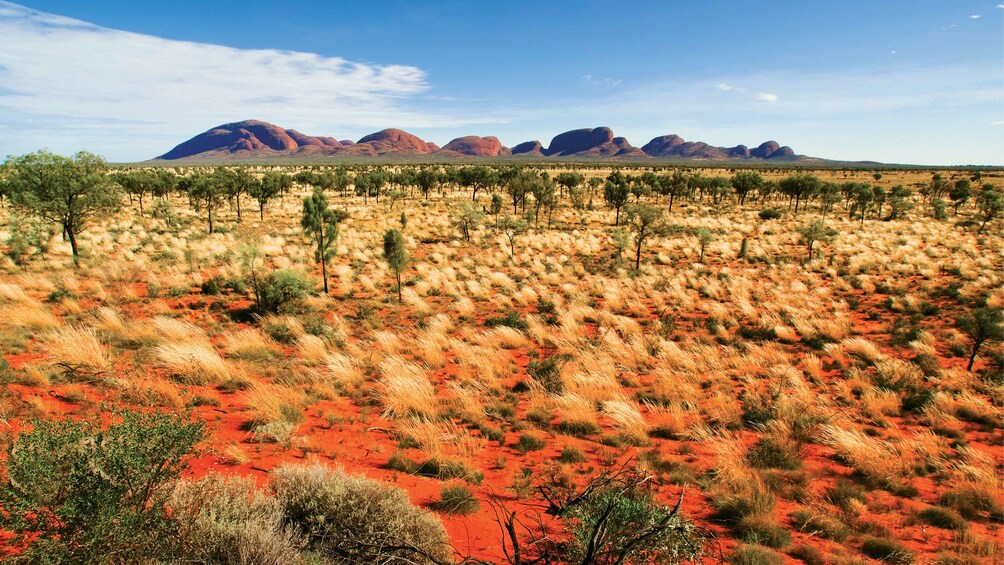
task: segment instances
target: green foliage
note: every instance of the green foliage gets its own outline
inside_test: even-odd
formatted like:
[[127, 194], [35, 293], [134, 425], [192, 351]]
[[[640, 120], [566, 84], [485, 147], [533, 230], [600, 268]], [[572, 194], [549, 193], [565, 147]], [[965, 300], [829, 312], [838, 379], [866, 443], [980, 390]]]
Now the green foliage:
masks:
[[693, 560], [700, 556], [703, 542], [692, 523], [654, 500], [649, 492], [636, 482], [626, 485], [613, 484], [596, 492], [571, 508], [566, 515], [572, 537], [568, 549], [568, 562], [583, 562], [587, 554], [593, 557], [592, 563], [603, 564], [624, 563], [628, 564], [673, 563]]
[[384, 258], [395, 275], [397, 282], [399, 301], [403, 301], [401, 290], [401, 274], [407, 266], [409, 260], [402, 233], [396, 229], [390, 229], [385, 232], [383, 243], [383, 250]]
[[489, 317], [485, 319], [485, 326], [492, 327], [505, 326], [520, 330], [526, 330], [528, 327], [528, 323], [524, 320], [523, 320], [518, 311], [513, 310], [509, 310], [502, 316]]
[[783, 212], [781, 209], [775, 208], [767, 208], [762, 210], [758, 213], [758, 217], [762, 220], [768, 220], [777, 219], [783, 216]]
[[329, 208], [328, 202], [322, 189], [315, 189], [312, 195], [304, 198], [301, 221], [301, 227], [310, 240], [314, 251], [314, 260], [321, 265], [324, 293], [328, 294], [327, 264], [335, 254], [339, 222], [348, 217], [347, 213], [341, 210]]
[[458, 229], [462, 236], [466, 241], [470, 241], [471, 234], [483, 220], [483, 214], [479, 206], [473, 203], [468, 202], [464, 202], [455, 210], [450, 213], [450, 220], [453, 226]]
[[516, 450], [522, 454], [525, 454], [531, 451], [535, 451], [540, 450], [546, 447], [546, 441], [534, 435], [525, 433], [520, 436], [518, 441], [515, 446]]
[[838, 233], [835, 229], [831, 228], [821, 219], [816, 218], [801, 226], [797, 230], [800, 235], [800, 243], [807, 246], [807, 260], [811, 260], [813, 247], [814, 243], [818, 241], [826, 243], [832, 242]]
[[14, 207], [26, 213], [60, 225], [70, 242], [75, 265], [80, 260], [76, 237], [92, 222], [108, 216], [119, 208], [121, 188], [106, 176], [108, 166], [101, 157], [82, 151], [71, 157], [65, 157], [42, 150], [31, 154], [9, 157], [3, 165], [8, 174], [5, 179], [5, 189]]
[[411, 504], [405, 491], [374, 480], [317, 465], [288, 465], [275, 469], [270, 476], [270, 484], [278, 500], [287, 524], [307, 541], [308, 548], [334, 563], [375, 563], [432, 565], [437, 561], [449, 561], [452, 553], [443, 526], [435, 516]]
[[788, 470], [796, 470], [802, 467], [802, 460], [800, 456], [797, 442], [781, 442], [764, 436], [756, 442], [749, 450], [746, 455], [748, 461], [751, 466], [758, 468], [770, 468]]
[[27, 546], [20, 558], [27, 562], [67, 563], [71, 562], [106, 563], [134, 562], [160, 556], [174, 541], [165, 507], [171, 486], [184, 468], [184, 459], [204, 436], [202, 424], [187, 422], [175, 414], [126, 412], [117, 415], [116, 421], [103, 430], [99, 421], [45, 420], [33, 422], [31, 431], [21, 432], [8, 455], [5, 481], [0, 487], [0, 527], [13, 532]]
[[917, 514], [917, 518], [921, 521], [929, 525], [949, 530], [960, 531], [968, 530], [968, 524], [964, 518], [958, 513], [949, 509], [935, 506], [931, 506], [922, 510]]
[[785, 547], [791, 543], [791, 535], [786, 529], [770, 517], [758, 514], [744, 517], [736, 524], [736, 533], [745, 541], [749, 543], [755, 543], [776, 549]]
[[867, 537], [862, 544], [862, 550], [865, 555], [882, 561], [886, 563], [899, 564], [908, 564], [913, 562], [914, 558], [914, 554], [906, 548], [903, 544], [896, 540], [882, 537]]
[[450, 486], [442, 486], [440, 500], [433, 505], [434, 509], [443, 513], [452, 514], [467, 515], [476, 513], [479, 508], [479, 502], [469, 488], [463, 485], [454, 485]]
[[286, 310], [305, 299], [314, 285], [303, 272], [295, 270], [277, 270], [251, 282], [256, 310], [262, 313], [278, 313]]
[[740, 544], [736, 548], [734, 553], [729, 562], [734, 565], [783, 565], [784, 561], [782, 556], [771, 550], [762, 546], [753, 544]]
[[535, 359], [530, 360], [527, 367], [527, 374], [536, 381], [549, 393], [558, 394], [564, 391], [564, 383], [561, 378], [560, 371], [562, 365], [568, 358], [560, 355], [551, 355], [539, 360]]
[[608, 206], [612, 207], [616, 210], [615, 225], [619, 225], [620, 209], [627, 203], [631, 193], [629, 180], [624, 174], [619, 171], [613, 171], [607, 178], [604, 187], [604, 198]]
[[988, 341], [1000, 341], [1002, 338], [1004, 315], [999, 308], [976, 308], [970, 312], [964, 313], [957, 318], [956, 326], [970, 338], [971, 352], [967, 370], [971, 371], [977, 356], [983, 344]]

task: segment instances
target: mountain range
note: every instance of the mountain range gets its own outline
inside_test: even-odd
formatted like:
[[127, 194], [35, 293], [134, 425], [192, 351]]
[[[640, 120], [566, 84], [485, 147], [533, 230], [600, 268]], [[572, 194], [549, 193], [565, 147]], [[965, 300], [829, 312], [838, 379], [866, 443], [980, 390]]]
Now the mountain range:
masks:
[[448, 158], [481, 157], [488, 158], [511, 157], [541, 158], [560, 157], [572, 158], [643, 159], [657, 158], [705, 161], [728, 161], [759, 160], [797, 162], [822, 160], [795, 154], [790, 147], [780, 145], [774, 141], [767, 141], [752, 149], [744, 145], [732, 147], [716, 147], [700, 141], [686, 141], [678, 135], [665, 135], [654, 138], [641, 147], [634, 147], [625, 137], [616, 137], [609, 127], [599, 127], [573, 130], [557, 134], [546, 148], [538, 140], [523, 142], [511, 148], [506, 147], [495, 137], [466, 136], [454, 139], [442, 147], [399, 129], [386, 129], [367, 135], [356, 141], [308, 135], [258, 120], [249, 120], [217, 126], [182, 143], [155, 159], [162, 160], [227, 158], [234, 159], [269, 157], [351, 157], [424, 156]]

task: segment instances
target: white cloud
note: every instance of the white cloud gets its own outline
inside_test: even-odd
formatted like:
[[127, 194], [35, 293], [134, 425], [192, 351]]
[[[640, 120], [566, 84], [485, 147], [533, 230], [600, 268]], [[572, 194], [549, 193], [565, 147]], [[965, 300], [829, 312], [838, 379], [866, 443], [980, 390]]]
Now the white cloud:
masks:
[[772, 102], [770, 103], [777, 102], [779, 98], [776, 94], [764, 92], [756, 94], [756, 99], [761, 101]]
[[723, 82], [716, 85], [717, 89], [721, 91], [726, 92], [734, 89], [734, 87], [733, 86]]
[[[249, 50], [209, 44], [173, 40], [99, 27], [85, 22], [41, 12], [0, 0], [0, 114], [0, 151], [20, 152], [48, 144], [54, 150], [75, 151], [102, 135], [112, 142], [126, 132], [132, 145], [128, 158], [146, 158], [170, 148], [166, 146], [220, 123], [251, 118], [262, 119], [315, 134], [339, 135], [364, 128], [397, 127], [430, 127], [484, 121], [430, 115], [408, 109], [408, 102], [430, 89], [425, 71], [414, 66], [367, 64], [309, 53], [264, 49]], [[9, 146], [13, 143], [35, 143], [34, 147]]]
[[973, 14], [975, 15], [969, 15], [970, 19], [980, 19], [981, 17], [981, 15], [977, 15]]

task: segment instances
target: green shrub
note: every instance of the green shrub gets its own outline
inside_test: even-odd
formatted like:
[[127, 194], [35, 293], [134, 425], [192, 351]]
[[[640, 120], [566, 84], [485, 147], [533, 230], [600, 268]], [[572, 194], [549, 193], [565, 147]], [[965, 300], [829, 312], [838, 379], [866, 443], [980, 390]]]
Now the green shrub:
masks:
[[546, 441], [531, 434], [522, 434], [519, 439], [515, 447], [518, 452], [525, 454], [529, 452], [543, 449], [546, 445]]
[[808, 565], [824, 565], [826, 561], [821, 551], [817, 548], [808, 544], [798, 544], [790, 549], [788, 553], [790, 556], [800, 560]]
[[943, 493], [938, 499], [938, 503], [943, 506], [955, 509], [960, 515], [967, 519], [972, 520], [980, 518], [982, 513], [986, 512], [993, 518], [997, 520], [1004, 520], [1004, 507], [1002, 501], [996, 498], [992, 493], [967, 485], [951, 491]]
[[875, 559], [881, 560], [887, 563], [904, 564], [912, 563], [914, 559], [914, 555], [903, 544], [896, 540], [882, 537], [868, 537], [863, 541], [862, 550], [866, 555]]
[[465, 485], [442, 486], [440, 500], [433, 505], [434, 509], [443, 513], [467, 515], [477, 512], [479, 508], [479, 502], [470, 490]]
[[266, 277], [255, 278], [250, 282], [256, 310], [265, 313], [278, 313], [303, 300], [314, 286], [304, 273], [294, 270], [278, 270], [269, 273]]
[[791, 535], [787, 530], [769, 516], [761, 515], [749, 515], [741, 519], [736, 526], [736, 532], [745, 542], [758, 544], [776, 549], [785, 547], [791, 543]]
[[746, 457], [750, 465], [757, 468], [768, 468], [790, 470], [800, 469], [802, 465], [798, 444], [794, 442], [781, 443], [769, 438], [762, 438], [747, 451]]
[[537, 382], [548, 392], [554, 394], [559, 394], [564, 391], [564, 384], [561, 378], [560, 371], [562, 365], [568, 358], [560, 355], [552, 355], [539, 360], [531, 359], [527, 366], [527, 374]]
[[154, 558], [168, 552], [175, 541], [165, 509], [171, 486], [185, 467], [184, 459], [204, 436], [202, 424], [185, 421], [174, 414], [126, 412], [117, 415], [114, 422], [103, 429], [100, 420], [38, 420], [17, 437], [7, 459], [6, 478], [0, 487], [0, 528], [14, 532], [17, 543], [27, 544], [21, 558], [28, 562], [135, 562]]
[[[702, 552], [703, 540], [690, 521], [678, 514], [672, 515], [669, 508], [655, 502], [648, 491], [637, 484], [613, 484], [594, 493], [572, 508], [566, 515], [572, 536], [568, 549], [568, 562], [581, 562], [598, 527], [603, 529], [603, 536], [599, 537], [593, 551], [594, 563], [631, 563], [636, 564], [681, 562], [696, 559]], [[617, 557], [623, 550], [625, 559], [618, 562]]]
[[275, 469], [270, 476], [270, 483], [284, 515], [285, 522], [308, 541], [308, 548], [337, 563], [408, 563], [432, 565], [437, 561], [450, 561], [452, 552], [442, 524], [434, 515], [411, 504], [405, 491], [368, 478], [352, 475], [316, 464], [312, 465], [287, 465]]
[[503, 316], [489, 317], [485, 319], [485, 325], [489, 327], [505, 326], [520, 330], [526, 330], [528, 326], [527, 322], [521, 318], [520, 313], [514, 310], [508, 310]]
[[567, 445], [562, 448], [561, 454], [559, 456], [559, 461], [566, 463], [577, 463], [587, 460], [582, 450], [572, 445]]
[[949, 530], [962, 531], [968, 529], [968, 524], [964, 518], [958, 513], [952, 510], [940, 507], [933, 506], [924, 509], [917, 514], [917, 518], [921, 521], [929, 525]]
[[780, 555], [769, 549], [759, 545], [740, 544], [735, 548], [735, 552], [729, 561], [734, 565], [783, 565], [784, 561]]

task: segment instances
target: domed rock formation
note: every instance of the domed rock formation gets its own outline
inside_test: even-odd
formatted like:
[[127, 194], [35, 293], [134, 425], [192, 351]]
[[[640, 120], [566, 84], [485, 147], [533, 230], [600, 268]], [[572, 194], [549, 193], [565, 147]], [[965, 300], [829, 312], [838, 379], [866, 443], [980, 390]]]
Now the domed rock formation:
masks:
[[505, 148], [497, 138], [493, 136], [484, 137], [474, 136], [466, 136], [458, 138], [452, 140], [442, 148], [441, 152], [462, 156], [495, 157], [501, 155], [508, 155], [512, 153], [506, 148]]

